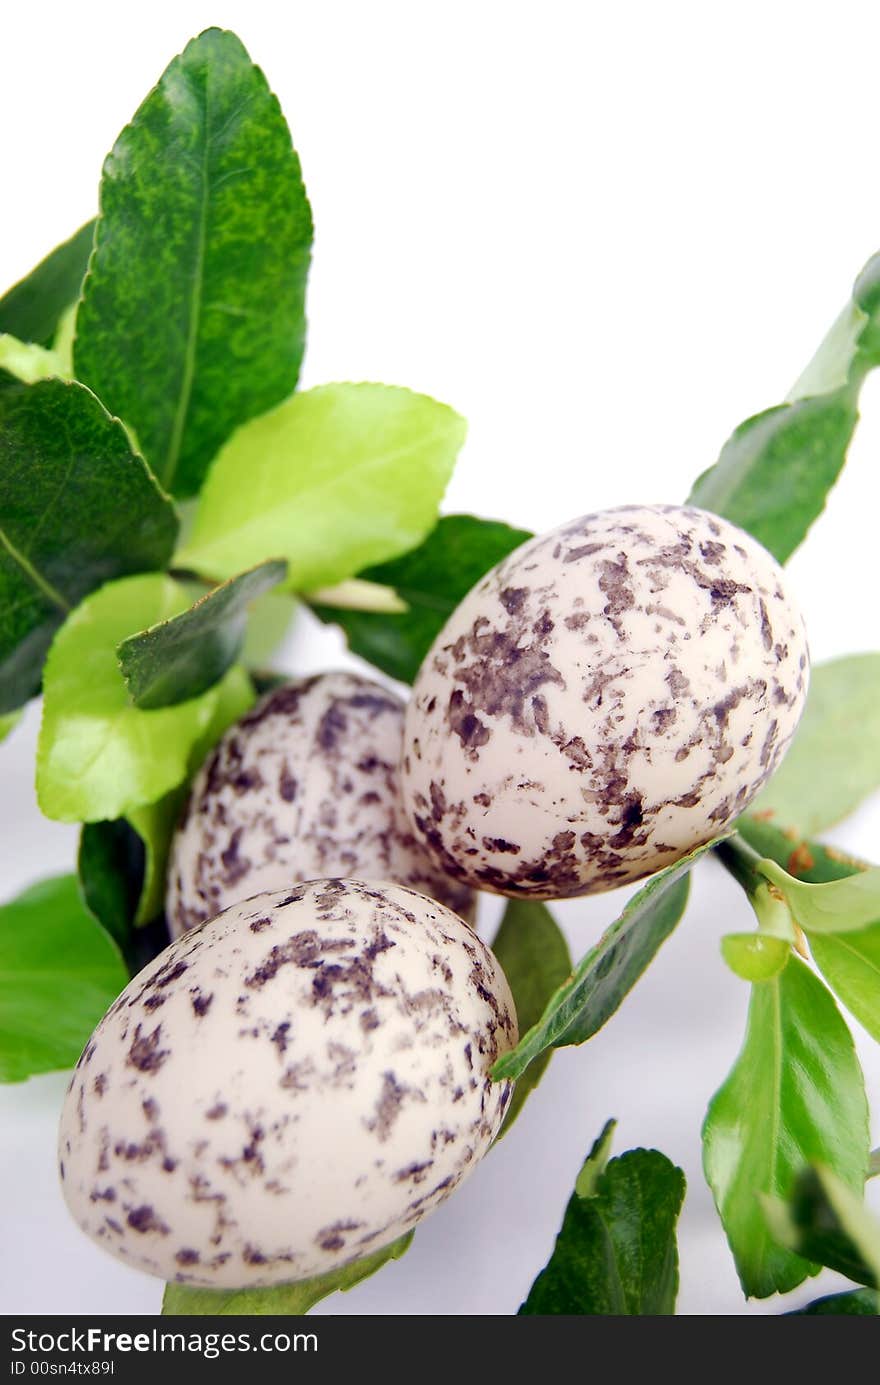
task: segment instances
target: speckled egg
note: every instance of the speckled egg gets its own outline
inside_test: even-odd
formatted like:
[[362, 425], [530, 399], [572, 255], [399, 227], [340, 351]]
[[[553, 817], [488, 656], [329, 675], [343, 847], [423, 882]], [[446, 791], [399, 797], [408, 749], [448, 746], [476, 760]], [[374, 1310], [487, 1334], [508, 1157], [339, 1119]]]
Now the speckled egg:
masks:
[[556, 898], [604, 890], [651, 874], [722, 831], [750, 802], [779, 762], [797, 726], [808, 687], [808, 654], [804, 626], [778, 563], [753, 539], [726, 521], [692, 507], [628, 506], [583, 517], [523, 545], [489, 573], [454, 611], [420, 669], [406, 717], [403, 793], [413, 824], [443, 870], [475, 886], [504, 894]]
[[401, 700], [378, 683], [342, 671], [288, 683], [268, 694], [223, 737], [196, 777], [172, 847], [165, 908], [173, 937], [248, 896], [310, 879], [334, 876], [394, 880], [438, 900], [472, 922], [476, 903], [471, 888], [445, 875], [414, 834], [401, 803], [399, 777], [405, 707]]
[[265, 1285], [318, 1275], [376, 1250], [410, 1229], [443, 1201], [477, 1164], [498, 1131], [511, 1086], [489, 1080], [492, 1062], [517, 1042], [516, 1020], [507, 981], [492, 954], [457, 915], [406, 887], [327, 879], [249, 899], [178, 939], [131, 982], [96, 1029], [77, 1066], [63, 1109], [59, 1147], [62, 1184], [69, 1210], [86, 1234], [132, 1266], [170, 1280], [216, 1287]]

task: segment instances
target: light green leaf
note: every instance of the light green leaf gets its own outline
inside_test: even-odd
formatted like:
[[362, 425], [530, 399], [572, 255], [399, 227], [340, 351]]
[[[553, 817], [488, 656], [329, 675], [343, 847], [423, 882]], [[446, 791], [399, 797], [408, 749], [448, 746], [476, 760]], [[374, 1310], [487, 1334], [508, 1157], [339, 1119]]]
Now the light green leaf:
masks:
[[259, 1316], [305, 1315], [322, 1299], [337, 1291], [346, 1292], [375, 1273], [390, 1261], [398, 1259], [408, 1250], [414, 1235], [410, 1232], [375, 1253], [324, 1275], [295, 1283], [268, 1288], [232, 1290], [213, 1290], [189, 1287], [183, 1284], [169, 1283], [164, 1293], [162, 1315]]
[[[492, 950], [502, 967], [511, 989], [520, 1030], [524, 1032], [539, 1021], [550, 998], [571, 974], [572, 965], [567, 943], [549, 910], [540, 902], [514, 899], [508, 902], [500, 927], [492, 944]], [[516, 1083], [499, 1137], [507, 1132], [519, 1114], [529, 1094], [538, 1085], [550, 1060], [552, 1049], [546, 1049], [531, 1062]]]
[[120, 667], [133, 702], [142, 709], [153, 709], [176, 704], [198, 696], [219, 681], [240, 655], [244, 643], [249, 607], [252, 600], [282, 581], [286, 573], [285, 562], [268, 562], [241, 574], [215, 588], [182, 614], [123, 640], [117, 651]]
[[0, 299], [0, 333], [10, 334], [22, 340], [49, 347], [52, 343], [66, 310], [78, 300], [93, 243], [95, 223], [92, 219], [68, 240], [54, 250]]
[[769, 1234], [759, 1199], [762, 1194], [787, 1199], [800, 1168], [811, 1162], [827, 1164], [854, 1192], [862, 1192], [868, 1155], [868, 1120], [863, 1078], [850, 1034], [828, 991], [800, 959], [794, 956], [775, 978], [753, 986], [745, 1043], [729, 1076], [711, 1102], [703, 1130], [705, 1172], [729, 1240], [744, 1291], [749, 1296], [763, 1297], [792, 1289], [817, 1270], [813, 1264], [778, 1245]]
[[214, 580], [234, 575], [244, 566], [283, 556], [289, 562], [289, 584], [296, 591], [336, 584], [372, 564], [390, 559], [418, 544], [433, 524], [466, 429], [463, 420], [448, 407], [404, 389], [374, 384], [337, 384], [297, 394], [276, 409], [240, 428], [221, 452], [209, 474], [188, 543], [179, 556], [180, 563]]
[[616, 1118], [609, 1118], [595, 1141], [582, 1166], [575, 1183], [575, 1195], [582, 1199], [595, 1197], [598, 1192], [598, 1183], [607, 1166], [610, 1156], [617, 1124]]
[[810, 950], [817, 966], [838, 997], [850, 1012], [876, 1040], [880, 1043], [880, 920], [868, 928], [855, 932], [809, 935]]
[[800, 829], [806, 836], [819, 833], [843, 819], [880, 786], [880, 654], [868, 652], [813, 666], [806, 708], [794, 740], [781, 765], [754, 804], [752, 813], [771, 813], [780, 822]]
[[805, 882], [791, 875], [771, 859], [760, 861], [756, 867], [782, 894], [795, 920], [807, 934], [854, 932], [880, 920], [880, 867], [870, 867], [842, 878], [818, 884]]
[[742, 979], [751, 982], [759, 982], [771, 979], [779, 973], [787, 963], [791, 954], [789, 942], [780, 937], [761, 932], [727, 934], [721, 941], [721, 950], [725, 961], [732, 971]]
[[[811, 932], [809, 936], [810, 947], [814, 961], [837, 996], [873, 1037], [880, 1041], [880, 921], [853, 932]], [[740, 833], [761, 857], [769, 857], [785, 867], [789, 874], [816, 884], [852, 877], [870, 869], [866, 864], [848, 856], [834, 848], [803, 839], [761, 819], [742, 817], [737, 824]]]
[[[167, 863], [172, 836], [188, 793], [188, 783], [183, 783], [155, 802], [129, 810], [128, 820], [143, 842], [146, 854], [143, 886], [134, 921], [136, 927], [149, 923], [163, 911], [166, 888]], [[255, 692], [250, 679], [242, 668], [234, 666], [211, 692], [216, 695], [215, 707], [205, 731], [197, 739], [190, 752], [186, 778], [191, 779], [212, 748], [228, 728], [248, 711], [255, 701]]]
[[[197, 492], [211, 459], [237, 426], [287, 398], [296, 385], [305, 342], [304, 302], [312, 236], [311, 215], [287, 124], [264, 78], [234, 34], [209, 28], [175, 58], [118, 139], [104, 166], [95, 246], [78, 315], [75, 348], [76, 375], [134, 429], [144, 454], [164, 488], [183, 497]], [[246, 559], [220, 575], [226, 576], [252, 564]]]
[[132, 628], [149, 626], [179, 613], [189, 605], [187, 590], [166, 576], [153, 574], [112, 582], [90, 596], [73, 611], [56, 637], [45, 666], [43, 718], [37, 754], [37, 789], [40, 806], [47, 816], [61, 820], [90, 822], [121, 817], [142, 805], [152, 803], [186, 779], [191, 752], [215, 716], [221, 684], [189, 702], [153, 711], [143, 711], [131, 704], [116, 658], [116, 647]]
[[66, 371], [61, 356], [52, 349], [47, 349], [36, 344], [23, 342], [7, 334], [0, 334], [0, 371], [4, 370], [21, 382], [29, 384], [52, 377], [69, 378], [70, 371]]
[[73, 1066], [100, 1017], [129, 979], [116, 947], [81, 902], [75, 876], [62, 876], [37, 884], [0, 909], [0, 1082], [17, 1082], [35, 1074]]
[[0, 743], [6, 739], [17, 724], [21, 715], [20, 711], [14, 711], [4, 715], [0, 715]]
[[656, 955], [663, 941], [668, 937], [684, 913], [689, 889], [688, 871], [696, 859], [712, 847], [710, 842], [657, 874], [631, 898], [621, 914], [550, 999], [539, 1021], [521, 1037], [515, 1048], [497, 1060], [492, 1069], [493, 1079], [519, 1078], [531, 1062], [548, 1048], [583, 1043], [604, 1025]]
[[880, 1287], [880, 1224], [865, 1207], [862, 1197], [858, 1196], [827, 1168], [817, 1166], [803, 1170], [797, 1178], [788, 1201], [770, 1197], [762, 1199], [765, 1216], [772, 1233], [779, 1243], [804, 1258], [835, 1270], [856, 1282], [874, 1289]]
[[590, 1154], [575, 1185], [550, 1261], [535, 1281], [519, 1315], [674, 1315], [679, 1278], [676, 1227], [684, 1196], [684, 1173], [656, 1150], [633, 1150], [605, 1164], [614, 1122], [609, 1122]]

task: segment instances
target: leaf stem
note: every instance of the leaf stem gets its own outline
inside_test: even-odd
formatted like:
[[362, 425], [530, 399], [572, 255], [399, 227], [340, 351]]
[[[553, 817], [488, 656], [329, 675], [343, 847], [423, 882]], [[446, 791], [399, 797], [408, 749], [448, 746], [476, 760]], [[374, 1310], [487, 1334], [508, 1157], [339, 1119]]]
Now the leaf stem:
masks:
[[766, 884], [766, 878], [758, 871], [757, 867], [762, 858], [745, 840], [737, 831], [730, 837], [720, 842], [714, 849], [715, 855], [751, 898], [757, 893], [759, 887]]

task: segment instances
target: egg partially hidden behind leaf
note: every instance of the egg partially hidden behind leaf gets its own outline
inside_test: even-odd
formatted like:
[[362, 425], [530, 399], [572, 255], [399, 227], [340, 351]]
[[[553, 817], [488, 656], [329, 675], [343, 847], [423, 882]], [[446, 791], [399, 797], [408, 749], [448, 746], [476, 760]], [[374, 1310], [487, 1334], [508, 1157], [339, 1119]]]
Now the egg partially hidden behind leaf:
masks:
[[512, 895], [555, 898], [608, 889], [654, 873], [720, 833], [746, 808], [778, 764], [797, 726], [808, 688], [808, 653], [804, 626], [780, 566], [754, 539], [721, 518], [691, 507], [627, 506], [575, 520], [524, 544], [484, 577], [453, 613], [428, 654], [416, 679], [406, 718], [403, 794], [414, 826], [442, 870], [475, 887]]
[[394, 880], [438, 900], [472, 922], [476, 901], [469, 887], [445, 875], [415, 835], [401, 804], [399, 774], [405, 704], [380, 684], [350, 673], [334, 672], [287, 683], [269, 693], [223, 736], [195, 779], [172, 845], [166, 907], [172, 937], [247, 897], [308, 879], [334, 877]]
[[517, 1042], [516, 1020], [509, 987], [494, 956], [459, 917], [439, 904], [401, 886], [327, 879], [252, 898], [178, 939], [132, 981], [97, 1027], [78, 1064], [63, 1108], [59, 1149], [63, 1192], [72, 1215], [87, 1234], [128, 1264], [169, 1280], [215, 1287], [265, 1286], [322, 1274], [391, 1243], [439, 1205], [474, 1168], [498, 1132], [511, 1087], [488, 1076], [494, 1060]]

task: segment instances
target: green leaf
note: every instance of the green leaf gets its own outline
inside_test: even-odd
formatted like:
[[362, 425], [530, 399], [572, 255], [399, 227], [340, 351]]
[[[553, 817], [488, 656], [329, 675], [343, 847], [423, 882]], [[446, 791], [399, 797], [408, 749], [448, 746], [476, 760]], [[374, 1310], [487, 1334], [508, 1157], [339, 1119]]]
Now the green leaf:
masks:
[[414, 1234], [410, 1232], [372, 1254], [329, 1273], [312, 1279], [275, 1287], [234, 1290], [211, 1290], [170, 1283], [166, 1286], [162, 1309], [162, 1315], [253, 1316], [304, 1315], [322, 1299], [337, 1291], [346, 1292], [375, 1273], [390, 1261], [399, 1259], [408, 1250]]
[[6, 739], [18, 723], [20, 716], [20, 712], [16, 711], [4, 715], [0, 715], [0, 743]]
[[790, 557], [824, 507], [826, 496], [841, 471], [858, 416], [854, 395], [848, 387], [825, 396], [812, 397], [774, 407], [743, 422], [724, 445], [718, 463], [696, 481], [687, 502], [721, 515], [748, 532], [782, 563]]
[[172, 505], [159, 490], [141, 458], [131, 451], [125, 431], [88, 390], [77, 384], [48, 379], [32, 386], [12, 384], [0, 390], [0, 713], [10, 711], [38, 691], [44, 658], [54, 633], [69, 612], [88, 592], [114, 577], [162, 567], [169, 561], [179, 525]]
[[874, 256], [858, 277], [851, 299], [790, 394], [787, 402], [744, 421], [725, 444], [718, 462], [699, 477], [690, 494], [689, 501], [724, 516], [756, 537], [781, 562], [787, 561], [823, 509], [827, 495], [840, 473], [858, 419], [857, 398], [865, 374], [880, 362], [880, 256]]
[[805, 838], [797, 830], [778, 825], [761, 816], [744, 815], [735, 822], [736, 830], [759, 857], [772, 859], [792, 876], [811, 883], [818, 883], [845, 878], [859, 871], [869, 869], [868, 865], [835, 848]]
[[817, 966], [837, 996], [874, 1039], [880, 1042], [880, 921], [866, 929], [854, 933], [838, 934], [809, 934], [810, 951]]
[[439, 631], [458, 604], [487, 571], [531, 537], [531, 533], [497, 522], [464, 515], [443, 516], [422, 545], [394, 561], [371, 568], [361, 574], [365, 579], [394, 589], [409, 608], [402, 614], [380, 614], [334, 608], [313, 602], [313, 609], [321, 620], [342, 626], [350, 649], [398, 681], [411, 683]]
[[630, 899], [622, 913], [577, 966], [569, 979], [553, 994], [537, 1024], [527, 1031], [514, 1049], [497, 1060], [492, 1069], [493, 1079], [519, 1078], [531, 1062], [548, 1048], [583, 1043], [599, 1030], [614, 1013], [681, 918], [687, 902], [689, 886], [688, 873], [693, 862], [712, 846], [708, 843], [657, 874]]
[[[168, 857], [173, 833], [188, 793], [188, 784], [184, 783], [173, 789], [157, 801], [129, 810], [128, 820], [142, 840], [146, 854], [143, 887], [134, 921], [136, 927], [147, 924], [162, 912], [164, 905]], [[233, 667], [212, 691], [216, 696], [214, 710], [205, 730], [198, 738], [190, 751], [187, 769], [187, 779], [191, 779], [212, 748], [228, 728], [248, 711], [255, 701], [254, 688], [249, 677], [241, 667]]]
[[65, 312], [79, 297], [93, 243], [95, 223], [92, 219], [68, 240], [54, 250], [0, 299], [0, 333], [6, 333], [25, 341], [50, 346]]
[[125, 955], [129, 946], [131, 931], [143, 887], [145, 867], [144, 845], [137, 833], [124, 819], [84, 824], [81, 832], [78, 856], [78, 873], [82, 894], [90, 911], [117, 943]]
[[[845, 933], [811, 932], [809, 936], [810, 948], [814, 961], [837, 996], [873, 1037], [880, 1042], [880, 921], [865, 928]], [[835, 848], [809, 841], [760, 819], [744, 817], [737, 822], [738, 830], [761, 857], [773, 859], [791, 874], [815, 884], [844, 879], [870, 869], [866, 864], [849, 857]]]
[[214, 685], [238, 659], [244, 643], [249, 605], [253, 599], [281, 582], [287, 573], [284, 561], [264, 563], [218, 586], [181, 614], [124, 640], [117, 650], [120, 666], [133, 702], [143, 710], [165, 707], [196, 697]]
[[118, 139], [104, 166], [95, 247], [78, 316], [75, 355], [76, 374], [134, 429], [148, 462], [165, 488], [182, 497], [197, 492], [211, 459], [237, 426], [274, 406], [295, 389], [305, 342], [305, 293], [312, 237], [311, 214], [287, 124], [264, 78], [234, 34], [209, 28], [175, 58]]
[[61, 876], [37, 884], [0, 909], [0, 1082], [17, 1082], [35, 1074], [73, 1066], [98, 1021], [129, 978], [115, 946], [81, 902], [75, 876]]
[[792, 876], [771, 858], [758, 863], [757, 868], [782, 894], [795, 920], [807, 934], [851, 932], [861, 930], [880, 919], [880, 867], [871, 867], [825, 883], [809, 883]]
[[840, 1293], [823, 1297], [813, 1301], [803, 1308], [787, 1312], [783, 1316], [822, 1315], [876, 1315], [880, 1310], [880, 1299], [875, 1291], [867, 1289], [861, 1289], [856, 1291]]
[[798, 1175], [788, 1201], [772, 1198], [763, 1199], [764, 1212], [772, 1234], [785, 1247], [808, 1260], [830, 1268], [867, 1287], [877, 1289], [880, 1285], [880, 1224], [868, 1211], [860, 1196], [856, 1196], [829, 1168], [813, 1167], [804, 1170]]
[[703, 1130], [704, 1168], [733, 1252], [742, 1286], [748, 1296], [763, 1297], [792, 1289], [816, 1271], [813, 1264], [774, 1243], [763, 1216], [759, 1194], [787, 1198], [799, 1169], [811, 1161], [826, 1164], [854, 1191], [862, 1191], [868, 1152], [867, 1108], [863, 1080], [852, 1038], [828, 991], [799, 958], [792, 956], [784, 969], [772, 979], [753, 986], [745, 1043], [729, 1076], [710, 1104]]
[[[568, 946], [551, 913], [543, 904], [534, 901], [513, 899], [508, 902], [500, 927], [492, 944], [492, 950], [500, 963], [510, 986], [520, 1029], [524, 1032], [538, 1022], [550, 998], [570, 975], [572, 965]], [[547, 1049], [531, 1062], [516, 1083], [499, 1137], [507, 1132], [519, 1114], [527, 1097], [540, 1081], [551, 1057], [551, 1050]]]
[[395, 557], [419, 543], [433, 524], [466, 429], [463, 420], [447, 406], [405, 389], [374, 384], [335, 384], [297, 394], [276, 409], [240, 428], [216, 459], [204, 489], [188, 544], [179, 556], [180, 563], [214, 580], [233, 575], [242, 568], [277, 556], [288, 559], [292, 589], [306, 590], [339, 582], [370, 565]]
[[751, 982], [758, 982], [771, 979], [779, 973], [787, 963], [791, 954], [790, 944], [783, 938], [760, 932], [728, 934], [721, 939], [721, 950], [725, 961], [732, 971], [742, 979]]
[[45, 815], [61, 820], [89, 822], [121, 817], [144, 804], [152, 803], [187, 777], [190, 754], [215, 717], [222, 684], [183, 704], [147, 712], [132, 706], [115, 656], [116, 647], [133, 626], [146, 627], [186, 609], [189, 599], [184, 588], [164, 575], [145, 575], [110, 583], [89, 597], [74, 610], [56, 636], [45, 667], [43, 717], [37, 754], [37, 794]]
[[880, 785], [880, 654], [868, 652], [813, 666], [805, 711], [791, 748], [752, 808], [752, 813], [772, 813], [779, 821], [799, 828], [807, 835], [821, 832], [847, 816]]
[[685, 1192], [685, 1175], [657, 1150], [633, 1150], [603, 1166], [611, 1131], [607, 1125], [582, 1171], [568, 1205], [550, 1262], [537, 1278], [519, 1312], [524, 1315], [673, 1315], [678, 1287], [678, 1259], [676, 1227]]

